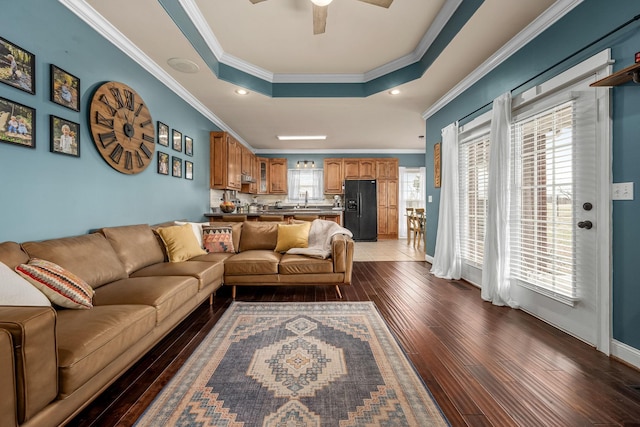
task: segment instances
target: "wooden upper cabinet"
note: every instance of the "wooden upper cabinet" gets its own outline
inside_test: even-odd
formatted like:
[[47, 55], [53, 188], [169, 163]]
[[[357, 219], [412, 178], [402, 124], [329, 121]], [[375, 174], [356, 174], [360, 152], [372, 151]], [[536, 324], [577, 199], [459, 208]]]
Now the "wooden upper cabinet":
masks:
[[242, 145], [241, 150], [241, 174], [249, 178], [252, 174], [253, 164], [253, 159], [254, 155], [249, 149]]
[[376, 166], [375, 159], [368, 159], [348, 158], [350, 159], [345, 158], [343, 161], [344, 167], [344, 179], [376, 179]]
[[210, 188], [217, 189], [241, 190], [241, 144], [226, 132], [210, 132]]
[[288, 175], [287, 158], [271, 158], [269, 161], [269, 194], [288, 194]]
[[324, 194], [343, 194], [343, 159], [339, 158], [325, 158], [323, 171], [324, 179]]
[[376, 179], [398, 179], [398, 158], [391, 158], [387, 159], [376, 159]]
[[257, 182], [257, 194], [269, 194], [269, 158], [257, 157], [257, 165], [258, 165], [256, 178]]
[[359, 159], [359, 179], [376, 179], [376, 161], [373, 159]]

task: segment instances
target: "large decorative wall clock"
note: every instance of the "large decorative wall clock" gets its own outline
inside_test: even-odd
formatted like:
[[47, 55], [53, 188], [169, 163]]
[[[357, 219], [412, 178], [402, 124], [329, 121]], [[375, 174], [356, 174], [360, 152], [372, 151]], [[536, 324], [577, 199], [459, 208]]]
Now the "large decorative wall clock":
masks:
[[117, 82], [107, 82], [100, 86], [92, 97], [90, 108], [90, 116], [89, 120], [91, 132], [94, 142], [100, 154], [109, 165], [121, 173], [130, 174], [136, 174], [142, 172], [153, 160], [153, 154], [155, 150], [155, 127], [149, 111], [142, 98], [131, 88], [125, 84]]

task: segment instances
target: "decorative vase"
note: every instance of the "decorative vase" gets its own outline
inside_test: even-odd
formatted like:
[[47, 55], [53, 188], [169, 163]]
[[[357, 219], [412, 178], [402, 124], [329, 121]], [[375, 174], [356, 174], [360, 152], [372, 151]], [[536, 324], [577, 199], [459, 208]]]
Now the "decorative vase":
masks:
[[223, 194], [223, 200], [221, 204], [220, 203], [220, 208], [223, 213], [230, 213], [234, 211], [235, 209], [235, 205], [229, 198], [227, 191], [225, 190]]

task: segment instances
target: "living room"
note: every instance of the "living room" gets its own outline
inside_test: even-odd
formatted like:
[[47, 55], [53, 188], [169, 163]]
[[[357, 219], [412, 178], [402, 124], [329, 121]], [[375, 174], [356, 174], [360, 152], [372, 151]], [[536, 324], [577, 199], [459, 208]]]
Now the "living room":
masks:
[[[0, 37], [35, 56], [34, 93], [6, 85], [0, 85], [0, 97], [13, 103], [33, 108], [37, 130], [33, 135], [33, 148], [0, 142], [0, 176], [4, 182], [0, 191], [3, 207], [0, 240], [22, 242], [83, 234], [101, 227], [135, 224], [155, 224], [175, 219], [202, 221], [212, 207], [209, 183], [209, 132], [223, 130], [212, 116], [205, 115], [151, 74], [67, 7], [77, 2], [39, 2], [35, 0], [11, 0], [0, 16]], [[631, 0], [615, 0], [604, 7], [595, 0], [558, 2], [568, 10], [561, 17], [515, 51], [507, 53], [500, 63], [472, 83], [436, 103], [423, 105], [421, 148], [411, 152], [394, 151], [393, 143], [381, 150], [328, 153], [261, 153], [266, 157], [287, 157], [291, 163], [306, 159], [330, 157], [397, 157], [402, 167], [426, 167], [427, 224], [425, 254], [430, 262], [436, 252], [441, 191], [433, 185], [434, 146], [442, 141], [441, 129], [461, 119], [470, 120], [487, 110], [493, 99], [506, 91], [520, 92], [543, 83], [605, 49], [610, 49], [614, 72], [633, 64], [640, 40], [637, 21], [613, 32], [639, 14], [637, 3]], [[136, 90], [153, 114], [153, 120], [168, 124], [193, 140], [193, 156], [179, 155], [169, 147], [155, 147], [192, 163], [193, 180], [157, 174], [155, 159], [143, 173], [132, 176], [115, 171], [106, 164], [92, 141], [89, 112], [92, 95], [100, 84], [108, 81], [123, 82]], [[636, 221], [638, 207], [633, 199], [610, 202], [610, 241], [597, 243], [605, 247], [609, 260], [609, 318], [602, 323], [609, 325], [606, 354], [635, 367], [640, 367], [640, 333], [637, 328], [639, 290], [635, 284], [636, 244], [640, 234]], [[611, 183], [635, 182], [638, 176], [636, 139], [640, 129], [637, 106], [640, 95], [634, 82], [611, 89]], [[82, 148], [79, 156], [60, 155], [50, 152], [51, 129], [50, 116], [60, 117], [78, 125]], [[79, 79], [78, 112], [50, 101], [50, 69], [51, 63]], [[363, 284], [370, 268], [362, 266], [356, 272]], [[297, 299], [309, 298], [308, 294], [298, 290]], [[419, 274], [429, 275], [428, 268], [424, 267]]]

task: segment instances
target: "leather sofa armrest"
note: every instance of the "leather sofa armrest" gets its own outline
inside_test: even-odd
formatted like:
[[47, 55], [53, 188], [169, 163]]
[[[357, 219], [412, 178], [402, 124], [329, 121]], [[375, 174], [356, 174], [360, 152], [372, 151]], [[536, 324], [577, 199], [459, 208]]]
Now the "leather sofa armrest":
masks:
[[348, 236], [341, 234], [337, 234], [332, 239], [331, 245], [332, 251], [333, 267], [335, 273], [345, 273], [345, 277], [344, 284], [351, 284], [354, 249], [354, 241]]
[[19, 424], [24, 423], [57, 397], [58, 391], [58, 384], [56, 336], [56, 311], [51, 307], [30, 307], [0, 306], [0, 329], [6, 330], [11, 336], [13, 347], [15, 387], [15, 394], [17, 402], [17, 415]]
[[13, 427], [17, 426], [17, 405], [15, 381], [15, 367], [13, 353], [13, 344], [11, 334], [6, 330], [0, 328], [0, 397], [0, 425], [9, 427]]

